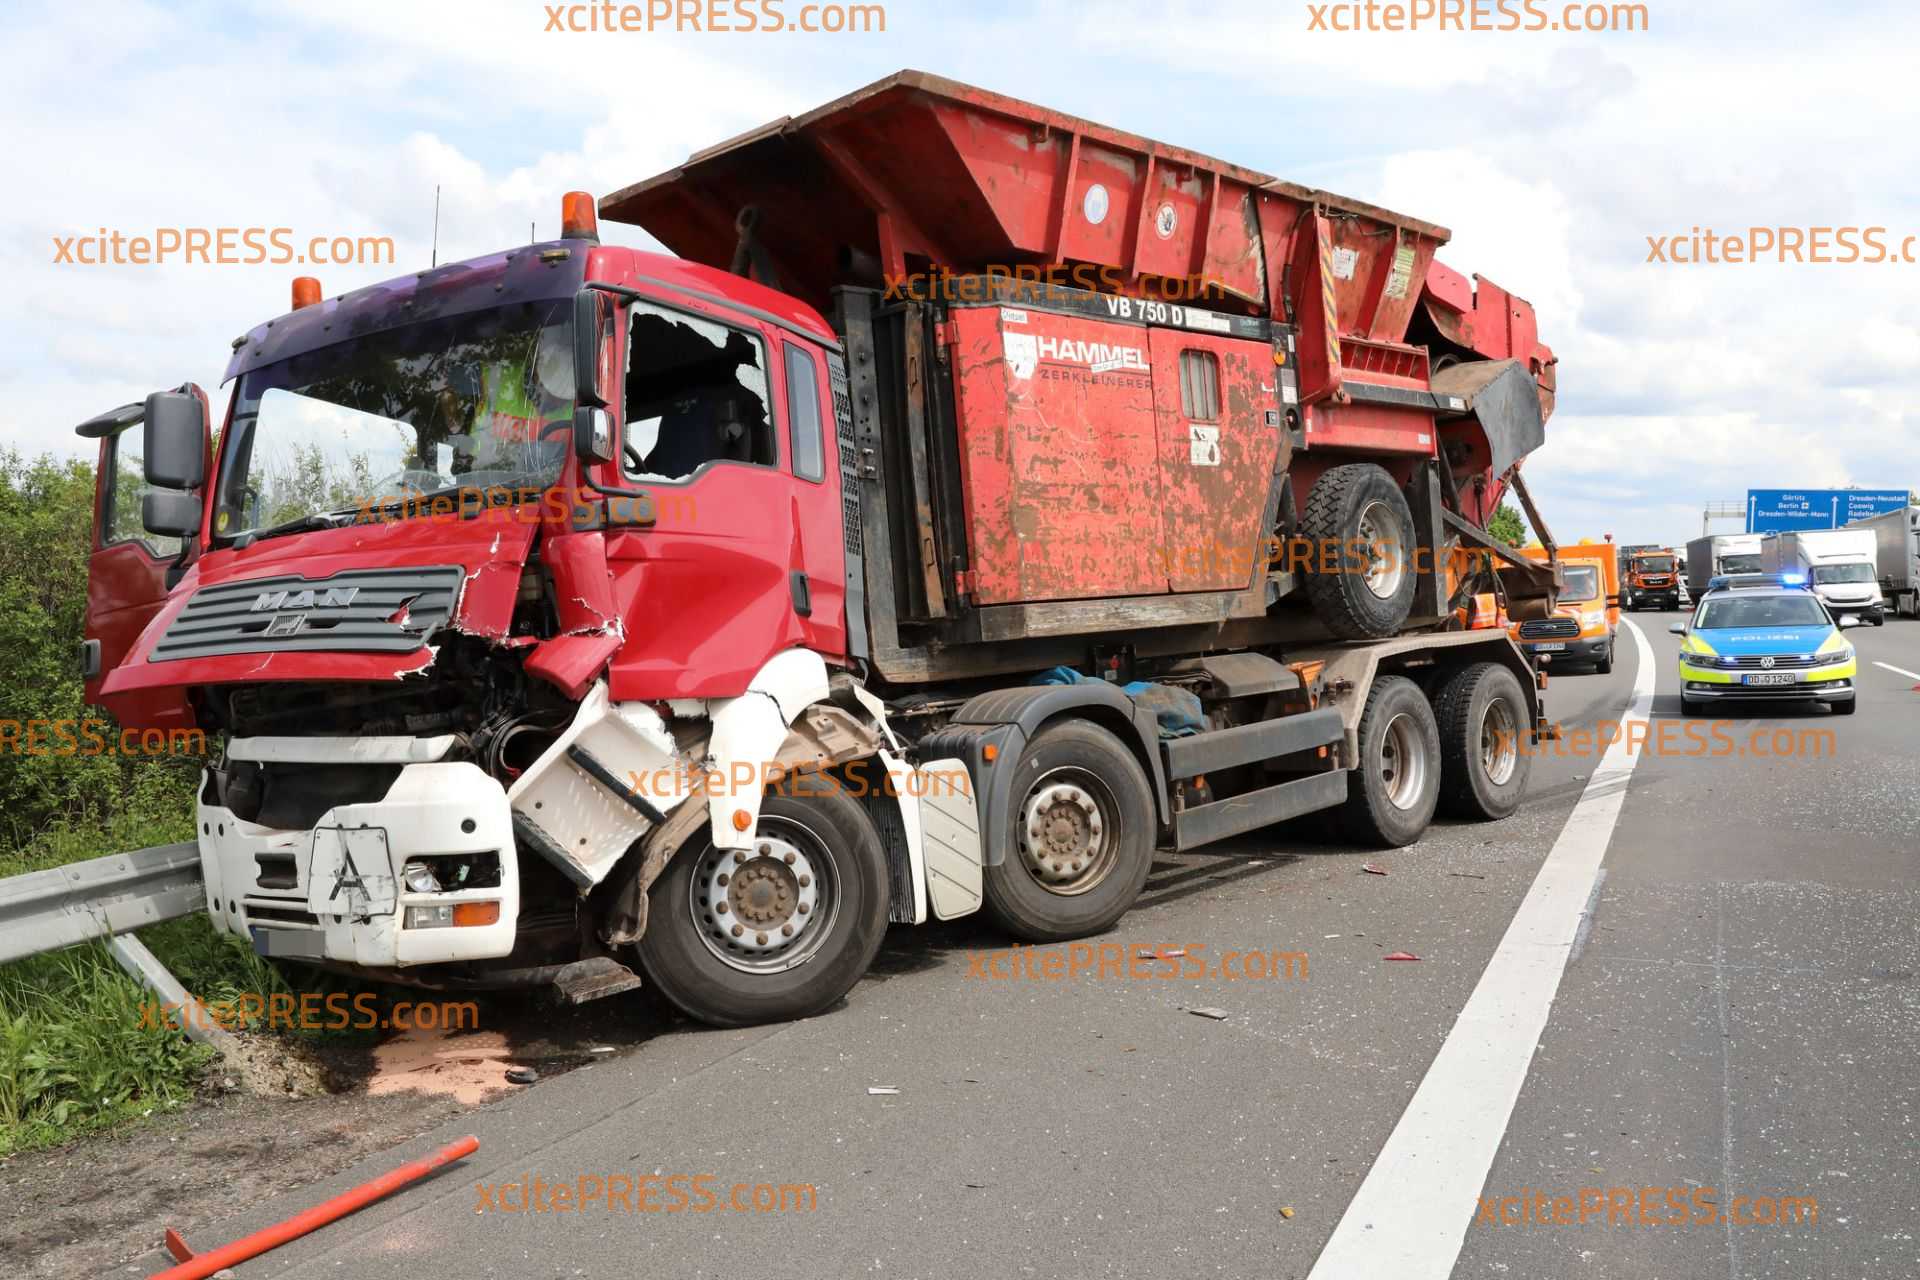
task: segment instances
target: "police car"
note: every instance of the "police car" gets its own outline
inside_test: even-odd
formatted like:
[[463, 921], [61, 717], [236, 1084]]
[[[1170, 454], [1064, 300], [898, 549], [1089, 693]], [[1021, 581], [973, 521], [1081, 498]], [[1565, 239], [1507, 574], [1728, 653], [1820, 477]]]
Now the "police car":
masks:
[[1738, 575], [1713, 579], [1689, 623], [1673, 625], [1669, 630], [1683, 637], [1679, 659], [1683, 711], [1691, 713], [1718, 699], [1756, 699], [1824, 702], [1837, 714], [1853, 714], [1856, 702], [1857, 653], [1840, 633], [1862, 621], [1850, 613], [1837, 620], [1796, 575]]

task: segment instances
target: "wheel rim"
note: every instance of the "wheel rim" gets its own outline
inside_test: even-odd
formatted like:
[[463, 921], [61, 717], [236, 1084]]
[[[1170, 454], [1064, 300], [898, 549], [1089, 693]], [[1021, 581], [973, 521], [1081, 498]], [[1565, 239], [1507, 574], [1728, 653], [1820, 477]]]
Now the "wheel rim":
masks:
[[752, 850], [705, 849], [691, 879], [688, 905], [700, 936], [710, 953], [732, 969], [749, 973], [773, 973], [790, 969], [814, 957], [832, 929], [840, 902], [833, 856], [816, 834], [799, 823], [764, 817]]
[[1404, 578], [1406, 570], [1400, 546], [1400, 526], [1390, 506], [1383, 501], [1373, 500], [1363, 508], [1357, 526], [1357, 539], [1367, 548], [1368, 564], [1362, 576], [1368, 591], [1378, 598], [1389, 599], [1396, 595]]
[[1480, 757], [1484, 773], [1494, 786], [1503, 786], [1512, 779], [1518, 760], [1517, 728], [1512, 711], [1503, 699], [1494, 699], [1489, 702], [1482, 715], [1480, 729]]
[[1083, 770], [1063, 767], [1042, 775], [1031, 788], [1020, 812], [1019, 847], [1023, 863], [1043, 889], [1061, 896], [1075, 896], [1088, 892], [1106, 879], [1117, 862], [1118, 850], [1114, 820], [1117, 808], [1109, 790], [1097, 778]]
[[1384, 791], [1389, 802], [1399, 809], [1410, 810], [1417, 805], [1424, 791], [1427, 771], [1427, 759], [1416, 723], [1410, 715], [1399, 714], [1389, 722], [1384, 733], [1381, 757], [1381, 775]]

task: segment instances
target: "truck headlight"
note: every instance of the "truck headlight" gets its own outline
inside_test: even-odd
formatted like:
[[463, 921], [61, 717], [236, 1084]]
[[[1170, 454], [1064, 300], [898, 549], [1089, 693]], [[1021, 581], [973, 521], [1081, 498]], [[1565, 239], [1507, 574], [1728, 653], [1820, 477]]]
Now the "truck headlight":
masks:
[[431, 865], [425, 861], [409, 860], [403, 867], [402, 879], [410, 893], [436, 893], [442, 891], [442, 887]]

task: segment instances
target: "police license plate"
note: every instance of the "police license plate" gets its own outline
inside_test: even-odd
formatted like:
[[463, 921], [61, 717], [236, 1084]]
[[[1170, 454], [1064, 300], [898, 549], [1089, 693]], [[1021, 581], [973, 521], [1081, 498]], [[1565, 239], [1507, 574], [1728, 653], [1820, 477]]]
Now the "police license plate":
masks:
[[1536, 652], [1560, 652], [1567, 650], [1567, 644], [1562, 642], [1537, 643], [1533, 647]]
[[1744, 683], [1753, 686], [1771, 686], [1792, 685], [1797, 682], [1797, 674], [1792, 672], [1769, 672], [1744, 675]]

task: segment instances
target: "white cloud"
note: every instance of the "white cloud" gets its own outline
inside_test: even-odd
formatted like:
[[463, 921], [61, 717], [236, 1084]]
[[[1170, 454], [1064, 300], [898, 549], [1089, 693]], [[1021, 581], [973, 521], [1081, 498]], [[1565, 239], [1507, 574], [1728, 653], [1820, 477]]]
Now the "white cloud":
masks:
[[[1920, 267], [1674, 266], [1646, 263], [1646, 236], [1760, 225], [1876, 225], [1920, 233], [1920, 192], [1902, 143], [1920, 129], [1911, 65], [1920, 19], [1905, 5], [1875, 2], [1814, 11], [1786, 0], [1648, 0], [1652, 33], [1343, 35], [1308, 31], [1307, 5], [1270, 0], [961, 6], [890, 0], [887, 35], [852, 38], [548, 34], [540, 3], [282, 0], [227, 10], [106, 0], [81, 17], [58, 9], [16, 15], [0, 60], [0, 95], [17, 181], [0, 210], [0, 269], [14, 304], [0, 318], [0, 445], [73, 450], [72, 422], [186, 376], [213, 385], [233, 334], [285, 308], [290, 267], [84, 268], [51, 264], [51, 238], [101, 226], [256, 225], [395, 238], [401, 271], [427, 262], [438, 183], [442, 261], [522, 242], [530, 220], [551, 235], [562, 190], [609, 191], [667, 168], [694, 150], [913, 64], [1451, 226], [1443, 261], [1528, 297], [1560, 361], [1560, 410], [1528, 475], [1562, 537], [1608, 528], [1629, 542], [1697, 535], [1699, 507], [1755, 485], [1920, 483], [1920, 325], [1913, 308]], [[325, 269], [329, 293], [394, 274], [392, 266]]]

